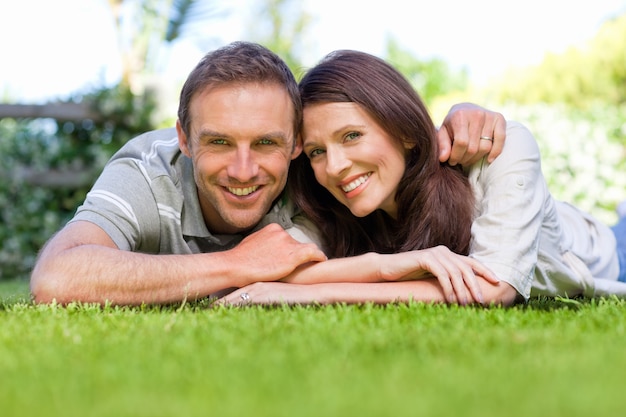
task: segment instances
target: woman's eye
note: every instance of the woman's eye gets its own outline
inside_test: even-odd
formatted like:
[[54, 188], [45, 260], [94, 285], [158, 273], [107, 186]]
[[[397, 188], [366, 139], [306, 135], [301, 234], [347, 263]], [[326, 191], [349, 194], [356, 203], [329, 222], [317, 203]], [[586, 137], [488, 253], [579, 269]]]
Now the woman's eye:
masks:
[[312, 149], [308, 154], [309, 158], [312, 158], [319, 155], [324, 153], [325, 152], [321, 149]]
[[357, 139], [361, 136], [361, 134], [357, 132], [349, 132], [345, 137], [346, 141], [351, 141]]

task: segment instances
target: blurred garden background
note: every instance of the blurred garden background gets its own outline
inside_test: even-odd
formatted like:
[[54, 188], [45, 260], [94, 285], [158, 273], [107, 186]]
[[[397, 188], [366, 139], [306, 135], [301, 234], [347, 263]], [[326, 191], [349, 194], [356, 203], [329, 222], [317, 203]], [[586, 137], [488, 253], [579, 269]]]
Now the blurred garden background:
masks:
[[[144, 131], [174, 125], [179, 87], [199, 58], [197, 50], [208, 51], [233, 40], [221, 36], [225, 24], [240, 16], [242, 31], [238, 38], [262, 43], [283, 57], [298, 76], [331, 49], [350, 47], [347, 43], [318, 52], [320, 33], [315, 24], [320, 12], [312, 1], [272, 0], [237, 1], [237, 7], [228, 7], [231, 2], [212, 0], [93, 0], [101, 10], [100, 20], [110, 23], [117, 59], [111, 62], [113, 76], [100, 68], [99, 79], [59, 97], [37, 98], [25, 96], [9, 79], [0, 79], [0, 255], [0, 280], [27, 279], [39, 249], [72, 215], [109, 157], [127, 140]], [[490, 37], [509, 37], [512, 48], [533, 33], [533, 21], [526, 22], [526, 31], [490, 32], [482, 44], [466, 45], [468, 50], [487, 51], [499, 73], [481, 74], [430, 53], [415, 53], [415, 44], [429, 45], [429, 38], [391, 35], [380, 36], [381, 51], [376, 53], [393, 63], [410, 79], [429, 106], [436, 123], [441, 121], [452, 104], [470, 100], [526, 124], [535, 134], [542, 151], [544, 172], [555, 197], [574, 203], [608, 223], [616, 221], [615, 206], [626, 197], [626, 3], [614, 2], [614, 8], [590, 34], [555, 52], [547, 52], [530, 65], [501, 65], [499, 49], [490, 50]], [[53, 60], [39, 59], [33, 74], [54, 86], [55, 76], [47, 72], [48, 66], [80, 62], [84, 50], [67, 50], [60, 44]], [[374, 29], [358, 19], [361, 2], [352, 2], [353, 8], [339, 21], [341, 28], [358, 36]], [[568, 7], [579, 7], [568, 2], [558, 2], [564, 7], [559, 19], [551, 23], [555, 32], [568, 20]], [[414, 7], [396, 11], [400, 14], [427, 12], [430, 2], [415, 2]], [[186, 67], [182, 77], [171, 77], [171, 63], [175, 61]], [[501, 14], [489, 19], [516, 20], [515, 11], [507, 12], [500, 5]], [[182, 59], [185, 49], [177, 48], [183, 40], [195, 47]], [[439, 16], [442, 31], [454, 32], [454, 26], [445, 26], [446, 16]], [[1, 5], [4, 19], [11, 19], [10, 4]], [[74, 37], [92, 36], [77, 24]], [[456, 42], [464, 43], [464, 33], [456, 33]], [[17, 42], [3, 35], [0, 43]], [[37, 30], [24, 20], [24, 29]], [[26, 50], [22, 53], [38, 56], [39, 52]], [[21, 57], [7, 56], [15, 64]], [[65, 18], [71, 11], [59, 10]], [[487, 18], [476, 26], [490, 23]], [[323, 13], [333, 13], [332, 7]]]

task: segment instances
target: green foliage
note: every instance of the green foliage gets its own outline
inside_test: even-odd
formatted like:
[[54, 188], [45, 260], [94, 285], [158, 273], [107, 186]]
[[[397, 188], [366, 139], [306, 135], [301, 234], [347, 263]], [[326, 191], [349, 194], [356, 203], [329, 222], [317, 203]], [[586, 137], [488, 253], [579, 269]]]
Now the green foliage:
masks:
[[584, 47], [571, 47], [561, 54], [548, 54], [538, 67], [513, 70], [505, 75], [500, 83], [494, 84], [491, 89], [493, 95], [503, 102], [513, 101], [520, 104], [545, 103], [566, 103], [570, 106], [582, 109], [589, 109], [601, 103], [608, 105], [623, 105], [626, 101], [626, 13], [608, 21], [602, 26], [596, 36]]
[[468, 76], [466, 71], [455, 71], [449, 67], [447, 63], [440, 59], [435, 58], [425, 61], [419, 60], [413, 56], [411, 52], [401, 48], [397, 41], [390, 38], [387, 42], [387, 50], [385, 59], [403, 74], [408, 79], [419, 94], [423, 101], [428, 105], [433, 102], [435, 98], [444, 95], [457, 91], [464, 91], [468, 86]]
[[0, 119], [0, 172], [4, 180], [0, 183], [0, 240], [2, 244], [0, 251], [0, 280], [27, 275], [34, 263], [36, 254], [48, 238], [70, 219], [108, 159], [124, 143], [137, 134], [151, 129], [155, 126], [151, 118], [155, 105], [151, 95], [136, 96], [127, 88], [122, 85], [109, 89], [104, 89], [81, 98], [86, 102], [93, 103], [96, 113], [102, 116], [102, 121], [88, 120], [77, 122], [57, 122], [47, 119], [24, 120]]
[[563, 105], [536, 104], [523, 106], [511, 104], [500, 109], [507, 119], [520, 121], [529, 128], [537, 140], [541, 151], [542, 169], [550, 190], [557, 199], [569, 202], [592, 214], [607, 224], [612, 225], [617, 219], [615, 208], [621, 201], [626, 200], [626, 114], [626, 106], [596, 106], [584, 111]]
[[[250, 37], [279, 55], [287, 64], [297, 78], [302, 71], [302, 51], [306, 51], [305, 35], [312, 18], [305, 10], [301, 2], [292, 0], [262, 0], [259, 4], [258, 9], [254, 16], [254, 21], [250, 26]], [[289, 15], [289, 19], [284, 18]]]
[[500, 83], [495, 83], [486, 89], [487, 94], [495, 101], [490, 107], [502, 111], [507, 119], [519, 120], [528, 126], [535, 135], [541, 147], [544, 173], [553, 194], [559, 199], [573, 203], [609, 224], [616, 220], [615, 206], [626, 198], [626, 100], [626, 13], [604, 22], [596, 35], [585, 46], [568, 48], [565, 52], [558, 54], [548, 54], [540, 65], [530, 68], [518, 69], [505, 74]]
[[94, 416], [243, 416], [495, 416], [620, 416], [626, 403], [622, 394], [626, 336], [626, 304], [619, 300], [540, 300], [509, 309], [414, 305], [245, 308], [211, 308], [205, 303], [155, 307], [102, 307], [73, 304], [66, 307], [15, 302], [0, 303], [0, 369], [4, 382], [0, 397], [4, 416]]

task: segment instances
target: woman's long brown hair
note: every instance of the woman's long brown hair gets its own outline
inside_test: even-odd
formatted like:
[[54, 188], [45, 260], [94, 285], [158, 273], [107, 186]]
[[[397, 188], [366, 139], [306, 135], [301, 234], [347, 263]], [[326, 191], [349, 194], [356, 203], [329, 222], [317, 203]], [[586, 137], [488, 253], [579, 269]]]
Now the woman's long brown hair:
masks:
[[390, 65], [375, 56], [356, 51], [335, 51], [306, 73], [299, 85], [303, 106], [321, 103], [350, 102], [358, 104], [393, 138], [411, 147], [406, 162], [405, 172], [399, 184], [396, 196], [398, 208], [396, 221], [380, 209], [362, 218], [355, 216], [317, 182], [307, 156], [302, 153], [291, 165], [287, 190], [294, 201], [321, 230], [329, 257], [353, 256], [367, 252], [391, 253], [444, 245], [456, 253], [467, 254], [469, 248], [474, 199], [470, 184], [460, 169], [438, 161], [436, 129], [423, 102], [407, 80]]

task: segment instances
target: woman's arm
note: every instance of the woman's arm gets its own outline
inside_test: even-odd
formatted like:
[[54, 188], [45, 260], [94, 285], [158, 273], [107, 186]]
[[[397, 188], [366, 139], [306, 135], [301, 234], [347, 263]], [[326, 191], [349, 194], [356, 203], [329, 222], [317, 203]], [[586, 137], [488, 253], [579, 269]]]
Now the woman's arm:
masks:
[[[351, 304], [371, 303], [382, 304], [397, 302], [407, 303], [411, 301], [431, 303], [447, 303], [442, 287], [436, 279], [428, 278], [416, 281], [369, 283], [325, 283], [305, 285], [276, 282], [259, 282], [239, 289], [218, 300], [216, 305], [267, 305], [286, 304], [291, 305], [324, 304], [336, 304], [340, 303]], [[478, 281], [485, 298], [483, 304], [509, 306], [514, 303], [518, 294], [511, 286], [504, 282], [493, 284], [479, 277]]]
[[374, 283], [379, 282], [417, 280], [436, 277], [442, 291], [448, 302], [457, 302], [464, 304], [471, 302], [484, 302], [478, 277], [495, 284], [499, 280], [490, 270], [474, 259], [456, 254], [443, 246], [432, 248], [392, 254], [384, 254], [370, 253], [358, 256], [345, 258], [339, 258], [300, 267], [281, 281], [296, 284], [306, 284], [348, 282], [357, 283]]

